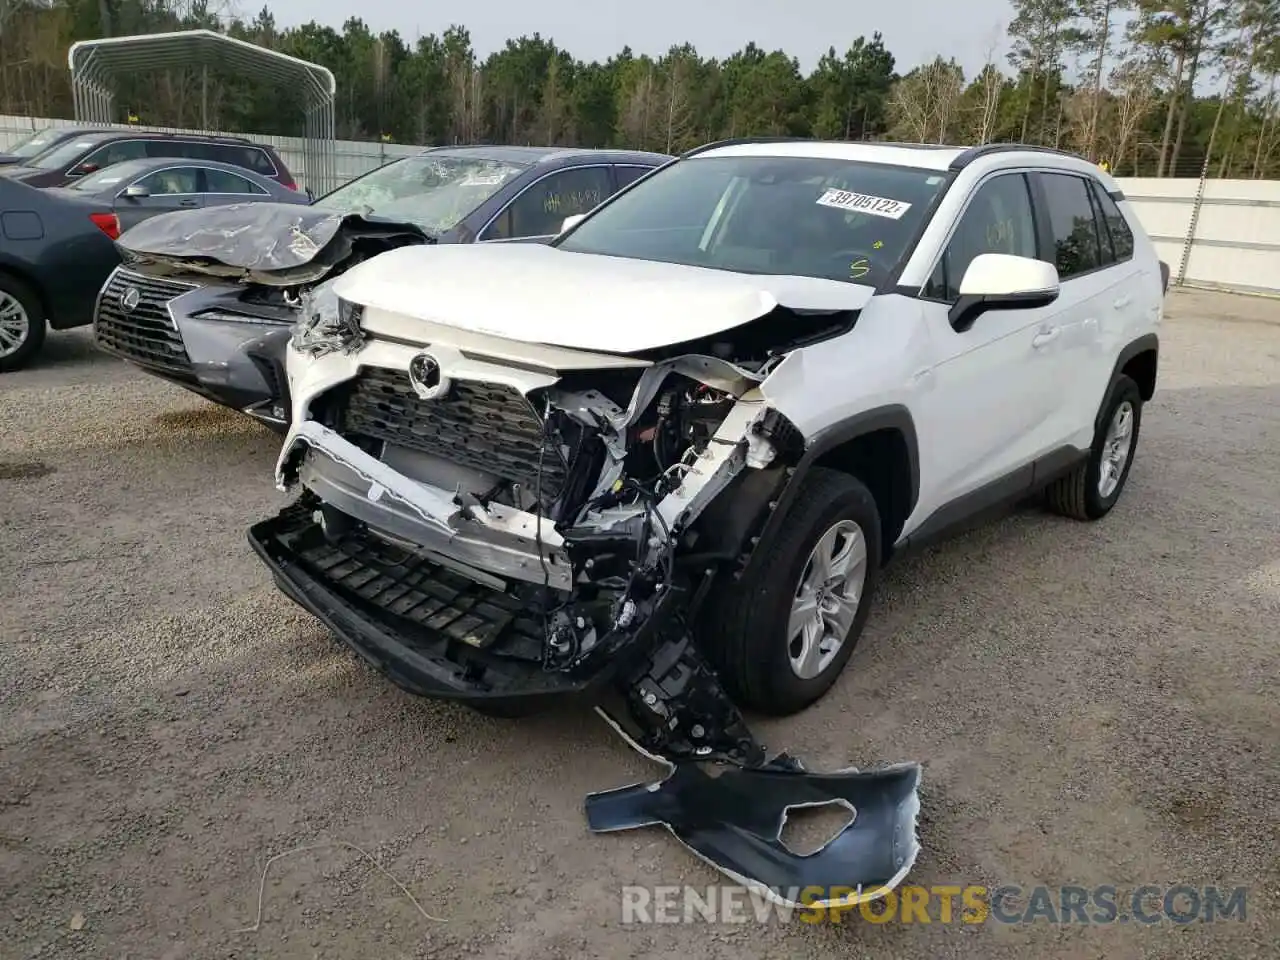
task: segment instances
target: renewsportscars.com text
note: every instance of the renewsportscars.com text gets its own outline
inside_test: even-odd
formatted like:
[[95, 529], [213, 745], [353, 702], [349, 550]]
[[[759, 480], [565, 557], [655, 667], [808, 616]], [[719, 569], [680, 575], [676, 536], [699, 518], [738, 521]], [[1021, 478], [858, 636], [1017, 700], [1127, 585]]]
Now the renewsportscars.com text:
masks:
[[786, 922], [821, 923], [857, 919], [874, 924], [1029, 924], [1036, 923], [1085, 925], [1154, 924], [1237, 921], [1246, 919], [1247, 887], [1143, 885], [1124, 889], [1116, 886], [1005, 886], [959, 885], [905, 886], [892, 890], [814, 887], [779, 889], [772, 900], [764, 892], [736, 885], [622, 887], [621, 920], [626, 924]]

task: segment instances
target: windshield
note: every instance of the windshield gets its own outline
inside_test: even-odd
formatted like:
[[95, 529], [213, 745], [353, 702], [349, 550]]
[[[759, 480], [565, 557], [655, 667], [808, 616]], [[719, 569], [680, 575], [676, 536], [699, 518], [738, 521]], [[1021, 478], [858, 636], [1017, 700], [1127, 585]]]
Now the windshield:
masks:
[[56, 139], [58, 135], [58, 130], [54, 128], [46, 128], [35, 132], [2, 152], [14, 156], [26, 159], [34, 156], [48, 148]]
[[475, 158], [431, 154], [397, 160], [339, 188], [316, 201], [314, 207], [338, 212], [382, 216], [411, 222], [431, 233], [440, 233], [450, 229], [508, 182], [526, 170], [526, 165]]
[[86, 151], [97, 145], [98, 141], [79, 138], [74, 138], [64, 142], [31, 160], [30, 166], [47, 170], [61, 169], [77, 159]]
[[905, 251], [946, 177], [935, 171], [830, 158], [742, 156], [695, 158], [675, 164], [614, 199], [556, 244], [561, 250], [686, 264], [746, 273], [807, 276], [871, 285], [881, 282]]

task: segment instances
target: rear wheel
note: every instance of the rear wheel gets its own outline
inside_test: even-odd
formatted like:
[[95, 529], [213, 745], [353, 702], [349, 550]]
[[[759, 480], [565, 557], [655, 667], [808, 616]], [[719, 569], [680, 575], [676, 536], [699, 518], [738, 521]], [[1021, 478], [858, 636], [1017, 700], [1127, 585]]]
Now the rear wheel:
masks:
[[14, 277], [0, 272], [0, 372], [14, 371], [25, 366], [40, 349], [44, 341], [46, 332], [46, 322], [38, 297], [26, 284]]
[[766, 563], [755, 562], [741, 581], [731, 584], [710, 606], [701, 631], [704, 647], [739, 704], [767, 714], [784, 715], [802, 710], [827, 692], [844, 668], [863, 630], [880, 564], [880, 518], [873, 496], [857, 478], [836, 471], [815, 467], [806, 474]]
[[1047, 505], [1055, 513], [1082, 521], [1097, 520], [1106, 515], [1119, 499], [1127, 480], [1137, 446], [1143, 403], [1139, 386], [1130, 377], [1121, 375], [1116, 381], [1094, 439], [1089, 457], [1069, 474], [1054, 482], [1045, 491]]

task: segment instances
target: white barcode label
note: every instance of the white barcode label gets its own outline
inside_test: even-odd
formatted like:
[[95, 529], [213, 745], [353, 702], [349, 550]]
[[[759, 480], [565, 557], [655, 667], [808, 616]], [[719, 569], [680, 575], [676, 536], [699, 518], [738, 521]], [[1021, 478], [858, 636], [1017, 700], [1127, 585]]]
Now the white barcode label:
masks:
[[908, 211], [911, 204], [892, 199], [866, 195], [832, 188], [827, 190], [817, 201], [818, 204], [840, 209], [894, 219], [898, 219]]

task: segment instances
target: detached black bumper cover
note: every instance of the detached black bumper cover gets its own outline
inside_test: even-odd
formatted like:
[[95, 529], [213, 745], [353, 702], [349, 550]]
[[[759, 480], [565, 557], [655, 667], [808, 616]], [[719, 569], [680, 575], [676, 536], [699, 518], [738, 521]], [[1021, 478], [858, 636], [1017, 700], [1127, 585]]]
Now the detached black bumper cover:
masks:
[[294, 504], [274, 518], [250, 527], [248, 541], [271, 571], [280, 590], [319, 619], [359, 655], [408, 692], [433, 698], [486, 702], [495, 705], [594, 693], [631, 659], [625, 653], [641, 654], [667, 613], [662, 604], [624, 645], [602, 641], [599, 658], [587, 659], [574, 669], [544, 669], [545, 628], [538, 608], [504, 592], [476, 582], [431, 561], [367, 535], [352, 534], [335, 545], [326, 540], [308, 505]]
[[[795, 759], [783, 756], [762, 766], [730, 769], [713, 778], [697, 762], [673, 763], [669, 777], [657, 783], [636, 785], [587, 796], [586, 813], [591, 831], [603, 833], [662, 824], [693, 852], [731, 878], [775, 902], [799, 907], [827, 907], [876, 899], [899, 884], [913, 864], [919, 849], [916, 831], [920, 766], [912, 763], [870, 772], [847, 771], [825, 774], [806, 772]], [[819, 850], [804, 856], [789, 850], [780, 838], [789, 810], [838, 804], [850, 812], [850, 822]]]

